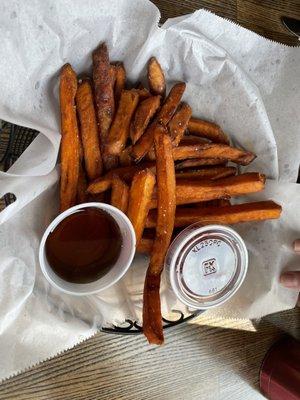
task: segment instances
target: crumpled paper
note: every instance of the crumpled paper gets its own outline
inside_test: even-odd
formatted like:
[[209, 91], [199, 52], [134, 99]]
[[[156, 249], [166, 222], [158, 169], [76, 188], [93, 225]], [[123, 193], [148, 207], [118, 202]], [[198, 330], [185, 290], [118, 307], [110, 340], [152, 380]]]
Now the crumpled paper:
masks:
[[[300, 130], [299, 110], [300, 100], [298, 65], [300, 60], [299, 48], [291, 48], [268, 41], [244, 29], [205, 11], [167, 21], [162, 27], [158, 27], [159, 11], [151, 2], [144, 0], [132, 2], [128, 0], [89, 0], [83, 5], [80, 0], [22, 2], [18, 0], [0, 4], [0, 55], [1, 59], [0, 78], [1, 87], [0, 118], [21, 125], [36, 129], [42, 132], [7, 173], [0, 173], [0, 197], [9, 192], [16, 194], [17, 201], [0, 213], [0, 351], [1, 355], [0, 378], [5, 378], [72, 346], [94, 334], [100, 326], [122, 323], [126, 317], [140, 322], [142, 286], [148, 259], [139, 255], [124, 278], [112, 288], [96, 296], [77, 297], [64, 295], [49, 286], [41, 274], [38, 262], [38, 246], [43, 231], [57, 213], [58, 199], [57, 193], [59, 170], [55, 167], [59, 146], [58, 73], [64, 62], [70, 62], [78, 73], [90, 71], [92, 50], [102, 41], [106, 41], [110, 50], [111, 59], [124, 61], [130, 81], [145, 80], [145, 66], [150, 56], [155, 55], [161, 63], [169, 85], [181, 79], [188, 83], [184, 99], [193, 107], [194, 115], [217, 121], [232, 138], [235, 144], [257, 153], [258, 157], [248, 170], [257, 170], [266, 174], [270, 180], [264, 193], [249, 196], [249, 200], [254, 199], [272, 198], [283, 205], [283, 217], [278, 221], [242, 225], [236, 228], [246, 240], [250, 256], [249, 272], [242, 287], [233, 299], [222, 307], [209, 311], [211, 315], [252, 318], [293, 307], [298, 293], [282, 288], [277, 281], [282, 268], [296, 267], [297, 261], [290, 248], [291, 242], [300, 233], [300, 187], [295, 183], [299, 166]], [[163, 279], [162, 304], [164, 314], [173, 309], [186, 309], [176, 299]]]

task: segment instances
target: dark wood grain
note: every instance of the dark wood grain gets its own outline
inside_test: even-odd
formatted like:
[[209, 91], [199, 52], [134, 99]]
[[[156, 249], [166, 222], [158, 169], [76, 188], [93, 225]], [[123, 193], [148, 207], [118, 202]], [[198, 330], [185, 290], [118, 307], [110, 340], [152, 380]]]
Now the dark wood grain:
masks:
[[[259, 367], [264, 356], [271, 343], [283, 332], [288, 332], [299, 338], [300, 332], [299, 322], [300, 313], [297, 309], [265, 317], [258, 325], [249, 321], [209, 319], [203, 315], [192, 324], [173, 328], [166, 333], [166, 345], [160, 348], [149, 347], [142, 336], [117, 336], [100, 333], [71, 350], [4, 382], [0, 387], [0, 400], [81, 400], [148, 399], [171, 400], [175, 399], [194, 400], [239, 399], [243, 398], [254, 400], [263, 398], [257, 393]], [[300, 17], [299, 0], [288, 1], [280, 0], [154, 0], [155, 4], [160, 8], [163, 20], [188, 13], [203, 7], [272, 39], [296, 46], [297, 41], [282, 28], [280, 21], [280, 15]]]

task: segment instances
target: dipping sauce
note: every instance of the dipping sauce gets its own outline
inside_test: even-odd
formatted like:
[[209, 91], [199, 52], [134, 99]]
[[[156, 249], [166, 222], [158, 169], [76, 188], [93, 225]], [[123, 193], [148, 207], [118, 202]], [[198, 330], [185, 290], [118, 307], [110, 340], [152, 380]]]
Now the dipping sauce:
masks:
[[45, 247], [47, 260], [54, 272], [60, 277], [68, 282], [77, 283], [90, 283], [104, 276], [117, 261], [121, 252], [122, 242], [122, 236], [119, 226], [110, 214], [98, 208], [90, 208], [79, 209], [59, 223], [47, 238]]

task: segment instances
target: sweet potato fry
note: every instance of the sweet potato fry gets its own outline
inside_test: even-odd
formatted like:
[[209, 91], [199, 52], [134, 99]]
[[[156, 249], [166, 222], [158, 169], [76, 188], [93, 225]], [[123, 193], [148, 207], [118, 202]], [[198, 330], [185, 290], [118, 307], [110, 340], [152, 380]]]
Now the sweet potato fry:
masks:
[[[270, 200], [268, 201], [263, 201], [247, 203], [235, 205], [229, 205], [221, 207], [217, 206], [190, 208], [179, 208], [176, 210], [175, 227], [183, 227], [198, 222], [202, 224], [223, 224], [228, 225], [246, 222], [261, 221], [271, 219], [279, 219], [282, 210], [281, 206]], [[146, 226], [148, 228], [156, 228], [157, 210], [151, 210], [148, 215]]]
[[195, 118], [191, 118], [188, 125], [188, 129], [191, 134], [198, 135], [205, 138], [209, 139], [213, 142], [227, 144], [229, 144], [229, 139], [219, 126], [214, 123]]
[[177, 110], [170, 121], [168, 125], [170, 137], [171, 137], [173, 146], [178, 146], [178, 145], [181, 141], [182, 140], [192, 114], [192, 110], [190, 106], [186, 103], [182, 103], [178, 108]]
[[164, 339], [163, 336], [160, 298], [159, 290], [160, 288], [160, 277], [163, 269], [165, 256], [170, 243], [173, 231], [176, 206], [175, 193], [175, 173], [174, 162], [172, 156], [172, 142], [164, 126], [158, 126], [154, 135], [154, 140], [156, 155], [158, 211], [157, 218], [156, 233], [149, 265], [146, 276], [144, 289], [143, 310], [143, 331], [149, 342], [153, 344], [162, 344]]
[[149, 60], [148, 65], [148, 82], [151, 93], [155, 95], [159, 95], [163, 96], [165, 95], [166, 85], [164, 74], [160, 64], [159, 63], [155, 57], [153, 57]]
[[184, 135], [181, 141], [180, 142], [180, 146], [193, 145], [202, 144], [206, 144], [210, 142], [207, 139], [199, 137], [200, 136], [188, 135]]
[[146, 129], [150, 121], [153, 117], [158, 109], [160, 105], [161, 97], [159, 96], [152, 96], [142, 101], [138, 106], [133, 119], [131, 123], [130, 130], [130, 136], [133, 144], [135, 144], [142, 135]]
[[223, 159], [214, 158], [208, 159], [210, 158], [204, 159], [206, 158], [200, 159], [191, 159], [185, 160], [176, 164], [175, 167], [176, 170], [181, 170], [187, 168], [192, 168], [200, 166], [208, 166], [223, 165], [223, 166], [227, 164], [227, 161]]
[[[250, 193], [258, 192], [264, 189], [265, 183], [265, 177], [263, 174], [255, 173], [246, 173], [240, 175], [234, 176], [213, 181], [212, 180], [204, 181], [195, 181], [181, 179], [177, 182], [176, 189], [176, 203], [177, 205], [194, 203], [222, 198], [228, 198], [234, 196], [238, 196]], [[150, 208], [157, 208], [157, 200], [154, 198], [151, 202]]]
[[253, 153], [244, 151], [237, 148], [226, 145], [210, 143], [211, 144], [204, 144], [184, 146], [179, 146], [173, 149], [173, 154], [174, 160], [183, 160], [191, 158], [214, 158], [225, 159], [236, 163], [242, 165], [247, 165], [253, 161], [256, 157]]
[[189, 172], [181, 171], [176, 173], [176, 179], [212, 179], [214, 180], [227, 177], [229, 176], [236, 175], [237, 171], [235, 167], [216, 167], [214, 168], [204, 168], [196, 170], [188, 171]]
[[109, 154], [118, 156], [124, 148], [127, 140], [129, 136], [129, 131], [131, 119], [133, 115], [138, 104], [139, 95], [133, 90], [124, 90], [121, 94], [118, 109], [110, 130], [106, 144], [106, 148], [105, 151]]
[[154, 133], [156, 129], [157, 124], [164, 126], [166, 126], [169, 122], [176, 110], [184, 92], [186, 85], [182, 82], [174, 85], [152, 124], [147, 128], [145, 132], [133, 147], [132, 154], [133, 158], [137, 161], [141, 160], [150, 149], [152, 148], [154, 139]]
[[77, 186], [77, 204], [81, 204], [87, 202], [88, 200], [87, 191], [86, 193], [87, 187], [87, 181], [85, 172], [83, 168], [82, 164], [80, 164], [78, 181]]
[[145, 224], [154, 187], [155, 183], [155, 176], [150, 170], [146, 169], [138, 172], [134, 176], [130, 190], [127, 215], [133, 225], [135, 231], [137, 244], [138, 244], [142, 236], [144, 229]]
[[113, 176], [109, 177], [105, 176], [97, 179], [90, 184], [89, 185], [87, 189], [87, 192], [90, 194], [99, 194], [104, 192], [111, 188]]
[[83, 80], [78, 86], [76, 97], [76, 104], [80, 125], [80, 130], [83, 149], [84, 157], [84, 162], [87, 176], [90, 181], [99, 177], [102, 173], [103, 169], [97, 125], [96, 117], [93, 100], [93, 96], [91, 84], [88, 80]]
[[61, 133], [62, 137], [61, 142], [61, 170], [60, 193], [60, 210], [63, 211], [76, 204], [77, 186], [79, 174], [80, 162], [80, 142], [75, 105], [75, 98], [77, 87], [77, 77], [70, 64], [66, 64], [61, 68], [60, 79], [60, 87], [59, 91], [60, 99], [61, 121]]
[[119, 156], [119, 165], [122, 167], [129, 166], [133, 164], [134, 163], [132, 158], [131, 156], [132, 146], [129, 146], [122, 150]]
[[146, 238], [142, 237], [138, 245], [137, 246], [137, 251], [138, 253], [149, 254], [152, 252], [153, 244], [153, 239], [149, 238]]
[[115, 79], [114, 68], [110, 64], [108, 50], [106, 44], [102, 43], [93, 53], [93, 74], [94, 90], [99, 136], [103, 162], [106, 170], [109, 170], [117, 165], [117, 159], [106, 153], [104, 148], [109, 132], [115, 111], [114, 88]]
[[116, 76], [114, 90], [115, 101], [116, 109], [118, 106], [122, 91], [125, 89], [126, 79], [126, 71], [124, 66], [122, 62], [118, 62], [115, 64], [115, 68]]
[[101, 145], [104, 143], [107, 138], [114, 113], [115, 108], [113, 88], [114, 82], [114, 78], [111, 72], [111, 66], [109, 60], [109, 56], [106, 44], [102, 43], [93, 53], [93, 76], [95, 96], [96, 109], [98, 121], [98, 126]]
[[121, 180], [118, 176], [114, 176], [114, 177], [112, 181], [111, 201], [111, 205], [115, 206], [123, 212], [126, 213], [128, 208], [129, 192], [129, 188], [125, 182]]
[[[234, 162], [241, 165], [247, 165], [254, 160], [256, 156], [253, 153], [244, 151], [237, 148], [226, 145], [213, 143], [209, 143], [205, 144], [200, 144], [192, 145], [180, 146], [173, 148], [173, 157], [175, 161], [198, 158], [203, 159], [207, 158], [210, 159], [223, 159]], [[155, 153], [149, 150], [147, 157], [150, 161], [155, 159]]]

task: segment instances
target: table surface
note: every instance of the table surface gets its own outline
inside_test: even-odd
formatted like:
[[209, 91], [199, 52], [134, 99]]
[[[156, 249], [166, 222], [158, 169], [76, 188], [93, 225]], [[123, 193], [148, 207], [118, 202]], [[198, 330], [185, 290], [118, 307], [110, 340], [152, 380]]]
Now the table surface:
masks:
[[[285, 331], [299, 338], [300, 335], [300, 311], [296, 309], [268, 316], [259, 321], [214, 319], [209, 319], [203, 315], [190, 323], [172, 328], [166, 332], [166, 344], [160, 348], [150, 347], [142, 336], [122, 336], [100, 333], [76, 347], [17, 376], [6, 381], [0, 385], [0, 399], [6, 400], [13, 399], [27, 400], [44, 399], [50, 400], [135, 399], [156, 399], [160, 400], [179, 399], [190, 400], [263, 399], [258, 390], [259, 367], [268, 348]], [[300, 18], [300, 0], [289, 1], [279, 0], [153, 0], [160, 9], [163, 19], [188, 13], [203, 7], [232, 20], [271, 39], [292, 45], [297, 45], [297, 39], [288, 34], [279, 22], [282, 15]]]

